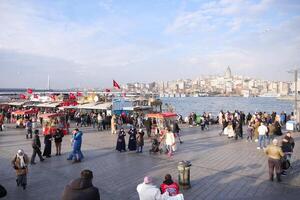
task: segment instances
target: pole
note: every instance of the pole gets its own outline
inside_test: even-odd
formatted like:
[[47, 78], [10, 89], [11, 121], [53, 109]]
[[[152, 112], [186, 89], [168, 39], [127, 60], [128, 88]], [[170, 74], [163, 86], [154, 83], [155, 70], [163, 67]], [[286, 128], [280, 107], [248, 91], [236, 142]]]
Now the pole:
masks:
[[295, 70], [295, 100], [294, 104], [295, 108], [294, 114], [296, 118], [297, 124], [299, 121], [298, 110], [297, 101], [298, 91], [297, 87], [298, 77], [298, 70]]

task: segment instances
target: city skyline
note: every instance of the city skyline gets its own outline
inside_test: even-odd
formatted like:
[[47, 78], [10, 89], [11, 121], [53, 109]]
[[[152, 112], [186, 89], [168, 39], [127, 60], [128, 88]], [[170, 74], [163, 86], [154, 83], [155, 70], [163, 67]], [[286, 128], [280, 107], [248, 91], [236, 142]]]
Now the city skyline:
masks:
[[169, 1], [124, 1], [105, 0], [84, 2], [63, 0], [65, 1], [0, 1], [0, 25], [2, 30], [0, 34], [0, 65], [1, 73], [6, 75], [0, 79], [1, 88], [46, 88], [48, 75], [51, 77], [51, 88], [102, 88], [111, 87], [111, 82], [114, 78], [121, 84], [132, 82], [146, 82], [183, 79], [194, 79], [202, 75], [215, 75], [223, 73], [224, 69], [228, 66], [238, 75], [251, 77], [255, 79], [293, 81], [293, 76], [286, 71], [298, 67], [300, 60], [299, 54], [300, 44], [300, 3], [293, 0], [282, 2], [270, 0], [240, 0], [230, 1], [226, 0], [206, 1], [191, 0], [183, 1], [179, 0]]

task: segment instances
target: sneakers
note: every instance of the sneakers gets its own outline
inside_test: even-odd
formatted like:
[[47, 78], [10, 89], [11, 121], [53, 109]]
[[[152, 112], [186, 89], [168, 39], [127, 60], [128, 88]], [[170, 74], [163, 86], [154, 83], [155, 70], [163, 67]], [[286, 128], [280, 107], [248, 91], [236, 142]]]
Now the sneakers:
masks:
[[259, 150], [262, 148], [258, 147], [256, 148]]

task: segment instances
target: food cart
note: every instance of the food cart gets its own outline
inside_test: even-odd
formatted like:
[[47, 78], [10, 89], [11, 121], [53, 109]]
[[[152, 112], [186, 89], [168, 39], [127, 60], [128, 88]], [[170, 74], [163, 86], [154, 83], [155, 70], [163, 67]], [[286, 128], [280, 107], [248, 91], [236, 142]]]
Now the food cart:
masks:
[[151, 118], [152, 120], [152, 132], [155, 134], [162, 132], [159, 130], [164, 130], [165, 127], [170, 127], [177, 118], [177, 114], [175, 113], [170, 112], [167, 112], [163, 113], [151, 113], [146, 115], [147, 118]]
[[41, 114], [38, 116], [41, 120], [42, 118], [43, 130], [43, 134], [45, 135], [54, 134], [58, 128], [62, 129], [64, 135], [67, 135], [69, 132], [69, 125], [67, 121], [66, 122], [66, 117], [65, 113], [44, 113], [46, 114]]
[[38, 110], [34, 109], [30, 109], [28, 110], [17, 110], [12, 112], [11, 115], [12, 113], [11, 123], [16, 123], [16, 127], [19, 128], [25, 128], [25, 124], [27, 119], [36, 117], [37, 113], [38, 115]]

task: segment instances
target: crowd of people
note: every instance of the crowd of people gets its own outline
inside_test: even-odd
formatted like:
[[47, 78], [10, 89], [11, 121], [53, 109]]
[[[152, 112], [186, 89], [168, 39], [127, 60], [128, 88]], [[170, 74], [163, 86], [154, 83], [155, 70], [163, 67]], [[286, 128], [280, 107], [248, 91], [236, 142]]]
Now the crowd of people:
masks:
[[[257, 149], [263, 149], [268, 157], [269, 175], [270, 181], [273, 181], [275, 176], [279, 183], [281, 180], [281, 176], [285, 176], [288, 168], [291, 164], [291, 157], [295, 144], [291, 131], [284, 135], [281, 144], [275, 136], [282, 136], [282, 128], [288, 120], [292, 119], [293, 115], [288, 115], [283, 112], [279, 114], [262, 112], [250, 113], [246, 115], [243, 111], [225, 112], [221, 111], [215, 119], [210, 112], [199, 115], [192, 113], [183, 120], [181, 116], [176, 120], [171, 123], [167, 124], [162, 128], [158, 128], [156, 120], [147, 118], [143, 115], [128, 115], [124, 114], [108, 116], [105, 112], [76, 113], [69, 119], [74, 119], [78, 128], [73, 129], [71, 144], [72, 148], [67, 160], [71, 160], [75, 163], [80, 162], [84, 159], [81, 149], [83, 133], [78, 127], [92, 127], [100, 131], [111, 129], [111, 134], [117, 134], [116, 150], [120, 152], [133, 151], [137, 153], [143, 153], [145, 142], [145, 136], [149, 137], [152, 143], [149, 153], [166, 153], [170, 158], [177, 149], [176, 140], [181, 144], [180, 130], [179, 123], [186, 123], [190, 126], [200, 126], [202, 130], [209, 130], [210, 125], [218, 123], [223, 128], [219, 135], [225, 135], [236, 140], [244, 138], [244, 131], [243, 127], [246, 126], [246, 142], [258, 142]], [[26, 139], [32, 139], [32, 154], [31, 159], [22, 149], [18, 150], [12, 161], [12, 165], [16, 172], [16, 180], [17, 186], [21, 186], [25, 191], [27, 184], [28, 164], [35, 165], [35, 160], [37, 154], [41, 163], [46, 158], [50, 158], [52, 154], [51, 149], [53, 140], [55, 142], [56, 156], [61, 156], [61, 146], [64, 135], [61, 128], [57, 128], [54, 133], [48, 134], [44, 134], [44, 151], [42, 152], [38, 126], [37, 117], [32, 117], [24, 116], [23, 119], [25, 129]], [[167, 199], [171, 196], [175, 196], [179, 199], [183, 199], [183, 195], [180, 194], [178, 184], [173, 181], [171, 175], [167, 174], [159, 189], [154, 185], [151, 177], [145, 177], [143, 182], [137, 186], [137, 191], [141, 200]], [[99, 190], [92, 185], [93, 173], [89, 170], [85, 170], [81, 172], [81, 177], [73, 181], [65, 187], [62, 199], [79, 199], [91, 195], [91, 199], [100, 199]], [[0, 122], [1, 132], [5, 122], [9, 121], [12, 116], [3, 112], [0, 116]], [[129, 129], [126, 134], [124, 127], [130, 124]], [[128, 140], [126, 143], [126, 136], [128, 136]]]

